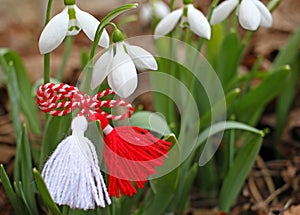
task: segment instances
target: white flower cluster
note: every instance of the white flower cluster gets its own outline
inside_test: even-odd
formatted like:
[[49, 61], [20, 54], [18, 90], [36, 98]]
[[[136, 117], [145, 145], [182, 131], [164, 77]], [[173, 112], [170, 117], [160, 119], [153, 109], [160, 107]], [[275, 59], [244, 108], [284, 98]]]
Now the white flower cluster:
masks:
[[[170, 13], [166, 5], [161, 1], [156, 0], [151, 4], [146, 4], [141, 10], [141, 17], [143, 21], [147, 21], [153, 14], [158, 17], [162, 18], [155, 30], [155, 38], [158, 38], [171, 32], [180, 20], [180, 26], [189, 28], [194, 33], [200, 37], [210, 39], [211, 35], [211, 28], [210, 26], [225, 20], [232, 12], [236, 7], [239, 21], [242, 27], [248, 30], [256, 30], [259, 26], [268, 27], [272, 26], [272, 17], [268, 9], [258, 0], [225, 0], [214, 9], [211, 17], [210, 24], [201, 11], [195, 8], [191, 0], [184, 0], [183, 7], [175, 10]], [[109, 85], [120, 97], [128, 97], [134, 92], [137, 86], [137, 73], [136, 68], [142, 70], [148, 69], [153, 70], [157, 70], [157, 64], [154, 57], [148, 52], [140, 47], [130, 45], [122, 41], [115, 41], [109, 48], [109, 38], [108, 33], [104, 30], [99, 41], [98, 45], [108, 49], [97, 61], [94, 67], [91, 87], [96, 88], [107, 76]], [[100, 23], [97, 19], [88, 13], [81, 10], [75, 5], [67, 5], [63, 11], [52, 18], [41, 33], [39, 44], [39, 49], [42, 54], [49, 53], [58, 47], [62, 42], [66, 36], [73, 36], [78, 34], [82, 29], [89, 39], [93, 41], [97, 29]]]

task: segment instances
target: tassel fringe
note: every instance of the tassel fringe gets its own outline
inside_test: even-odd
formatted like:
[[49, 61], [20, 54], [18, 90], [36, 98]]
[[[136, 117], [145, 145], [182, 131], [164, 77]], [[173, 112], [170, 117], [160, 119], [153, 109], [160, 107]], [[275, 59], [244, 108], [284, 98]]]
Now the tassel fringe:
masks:
[[138, 127], [123, 126], [114, 128], [111, 132], [104, 137], [105, 144], [104, 153], [104, 158], [108, 168], [109, 174], [109, 182], [108, 189], [109, 195], [119, 197], [119, 194], [133, 196], [137, 191], [133, 185], [133, 181], [138, 188], [143, 188], [149, 176], [156, 173], [155, 167], [161, 166], [167, 153], [171, 146], [171, 143], [166, 141], [161, 140], [155, 137], [148, 131]]
[[[111, 201], [107, 192], [106, 186], [98, 165], [98, 160], [95, 148], [91, 141], [83, 135], [84, 131], [79, 127], [87, 126], [86, 119], [82, 116], [73, 119], [72, 126], [73, 131], [72, 135], [63, 140], [59, 145], [46, 163], [42, 172], [42, 175], [52, 197], [55, 202], [60, 205], [67, 205], [71, 208], [77, 208], [86, 210], [95, 208], [95, 204], [101, 207], [105, 207], [105, 202], [111, 205]], [[77, 123], [83, 123], [81, 124], [75, 124]]]

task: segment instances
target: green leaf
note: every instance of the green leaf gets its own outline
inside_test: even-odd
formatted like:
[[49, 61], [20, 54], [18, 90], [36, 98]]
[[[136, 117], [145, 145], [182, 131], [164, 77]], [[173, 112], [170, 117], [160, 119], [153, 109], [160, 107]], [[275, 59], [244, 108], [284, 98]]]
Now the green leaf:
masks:
[[1, 164], [0, 167], [0, 178], [4, 189], [11, 203], [17, 214], [22, 214], [22, 208], [20, 207], [21, 205], [18, 198], [17, 197], [15, 192], [12, 187], [8, 176], [4, 168], [3, 164]]
[[227, 130], [234, 129], [243, 130], [254, 133], [259, 135], [264, 136], [264, 135], [263, 131], [261, 131], [255, 128], [250, 126], [243, 123], [232, 121], [224, 121], [213, 124], [211, 127], [210, 127], [201, 132], [198, 139], [197, 146], [198, 147], [207, 139], [212, 136], [220, 132]]
[[198, 166], [195, 162], [189, 170], [184, 176], [182, 184], [180, 185], [180, 191], [176, 196], [178, 199], [177, 203], [178, 203], [177, 207], [179, 211], [178, 215], [179, 214], [183, 214], [186, 209], [186, 205], [189, 200], [190, 193], [193, 183], [198, 171]]
[[239, 39], [237, 32], [231, 31], [224, 39], [220, 50], [216, 68], [216, 71], [218, 75], [223, 86], [224, 86], [237, 76], [237, 70], [240, 60], [240, 49], [241, 47]]
[[32, 210], [30, 204], [27, 200], [28, 200], [25, 193], [24, 192], [23, 186], [21, 181], [17, 182], [19, 183], [15, 183], [15, 185], [17, 188], [16, 192], [18, 193], [20, 200], [21, 198], [23, 203], [22, 210], [23, 208], [22, 214], [34, 215], [38, 215], [39, 214], [37, 210], [35, 211]]
[[59, 117], [48, 116], [44, 132], [41, 150], [40, 164], [40, 168], [43, 166], [47, 159], [50, 154], [54, 151], [56, 147], [67, 135], [70, 128], [72, 114], [68, 114], [68, 115], [61, 117], [57, 116]]
[[33, 171], [34, 176], [37, 187], [40, 192], [41, 197], [44, 203], [48, 209], [51, 214], [52, 215], [61, 215], [61, 213], [57, 206], [54, 202], [51, 197], [44, 181], [38, 170], [34, 168]]
[[[13, 88], [15, 94], [17, 92], [19, 93], [18, 104], [21, 108], [22, 111], [26, 117], [31, 131], [36, 134], [40, 134], [40, 128], [38, 112], [37, 107], [35, 103], [35, 99], [31, 95], [31, 82], [29, 78], [28, 74], [22, 61], [19, 55], [15, 52], [11, 50], [7, 49], [0, 49], [0, 61], [2, 65], [7, 76], [13, 76], [9, 73], [14, 73], [14, 77], [11, 81], [8, 77], [8, 85], [13, 84], [15, 88]], [[12, 80], [16, 83], [11, 83]]]
[[217, 24], [217, 25], [212, 26], [211, 31], [212, 29], [212, 35], [211, 39], [207, 41], [207, 52], [206, 57], [214, 69], [215, 68], [216, 68], [218, 58], [224, 35], [223, 28], [221, 24]]
[[[144, 210], [143, 215], [162, 214], [165, 212], [170, 203], [174, 197], [174, 192], [176, 191], [178, 183], [179, 170], [178, 166], [170, 172], [160, 177], [150, 180], [150, 184], [153, 192], [151, 194], [145, 201], [146, 203]], [[166, 171], [164, 170], [170, 170], [170, 168], [174, 167], [174, 162], [178, 162], [179, 150], [173, 149], [177, 146], [177, 141], [176, 136], [172, 134], [165, 138], [166, 141], [172, 142], [173, 147], [171, 151], [169, 152], [168, 157], [164, 162], [162, 166], [157, 168], [157, 174], [160, 175]], [[157, 176], [155, 174], [152, 178]]]
[[225, 212], [229, 212], [231, 206], [233, 202], [236, 198], [240, 191], [254, 163], [262, 143], [262, 135], [255, 135], [252, 141], [250, 141], [243, 146], [238, 152], [225, 178], [221, 188], [220, 194], [219, 209]]
[[227, 108], [231, 106], [236, 100], [237, 97], [240, 93], [240, 89], [238, 88], [232, 90], [225, 95], [225, 98], [223, 98], [215, 103], [212, 108], [201, 117], [200, 122], [200, 126], [203, 128], [207, 127], [211, 121], [211, 114], [214, 113], [214, 115], [218, 116], [219, 115], [226, 114], [223, 112], [224, 110], [225, 103]]
[[[200, 147], [204, 141], [208, 139], [208, 143], [206, 144], [211, 144], [209, 138], [217, 134], [226, 130], [234, 129], [243, 130], [262, 136], [264, 136], [264, 135], [263, 131], [261, 131], [248, 125], [239, 122], [231, 121], [223, 121], [214, 124], [210, 127], [206, 129], [202, 132], [200, 133], [196, 147]], [[199, 165], [202, 166], [208, 162], [214, 154], [215, 150], [212, 153], [210, 145], [204, 147], [204, 150], [203, 150], [199, 159]]]
[[153, 131], [163, 136], [165, 136], [171, 133], [170, 128], [169, 128], [167, 123], [163, 116], [160, 114], [147, 111], [139, 111], [132, 115], [132, 116], [130, 119], [130, 121], [131, 125], [140, 127], [148, 130]]
[[300, 27], [295, 34], [290, 38], [288, 42], [280, 51], [274, 62], [274, 68], [278, 68], [284, 65], [289, 64], [291, 68], [291, 74], [288, 78], [286, 82], [281, 86], [282, 90], [279, 96], [276, 109], [276, 126], [275, 137], [277, 140], [280, 136], [284, 127], [288, 113], [293, 101], [295, 94], [299, 76], [300, 72], [300, 62], [299, 64], [300, 54], [299, 48], [300, 42]]
[[19, 145], [17, 147], [16, 159], [15, 164], [15, 172], [19, 172], [17, 174], [20, 178], [15, 177], [15, 181], [20, 182], [22, 183], [22, 187], [20, 184], [17, 186], [21, 186], [20, 189], [23, 193], [21, 193], [24, 200], [24, 202], [28, 207], [29, 211], [31, 211], [31, 214], [38, 214], [38, 212], [35, 199], [35, 193], [36, 189], [34, 184], [32, 183], [33, 179], [33, 176], [31, 171], [32, 169], [32, 162], [31, 149], [27, 134], [26, 126], [24, 124], [23, 126], [21, 136], [21, 141]]
[[252, 89], [252, 90], [245, 94], [239, 99], [236, 102], [232, 107], [231, 114], [235, 116], [238, 121], [246, 122], [251, 125], [255, 125], [262, 111], [267, 104], [282, 90], [280, 86], [287, 78], [290, 73], [290, 66], [284, 66], [273, 72], [269, 74], [269, 76], [260, 83], [260, 85]]

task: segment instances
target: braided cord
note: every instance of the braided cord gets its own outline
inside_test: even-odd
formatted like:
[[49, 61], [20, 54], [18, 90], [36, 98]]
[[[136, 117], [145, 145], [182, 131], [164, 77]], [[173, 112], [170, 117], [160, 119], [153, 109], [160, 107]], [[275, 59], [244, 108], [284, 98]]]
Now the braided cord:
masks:
[[[131, 104], [121, 99], [113, 100], [103, 100], [103, 97], [115, 94], [113, 90], [109, 89], [100, 92], [93, 96], [86, 95], [81, 92], [77, 87], [71, 86], [67, 84], [58, 84], [48, 83], [40, 86], [40, 87], [37, 91], [36, 101], [40, 109], [44, 112], [48, 113], [53, 116], [64, 116], [70, 113], [76, 109], [80, 109], [78, 115], [84, 115], [89, 118], [95, 114], [95, 113], [99, 113], [104, 116], [109, 120], [120, 120], [128, 118], [132, 115], [134, 109]], [[118, 107], [123, 107], [127, 109], [126, 113], [116, 115], [104, 111], [102, 108], [116, 108]]]

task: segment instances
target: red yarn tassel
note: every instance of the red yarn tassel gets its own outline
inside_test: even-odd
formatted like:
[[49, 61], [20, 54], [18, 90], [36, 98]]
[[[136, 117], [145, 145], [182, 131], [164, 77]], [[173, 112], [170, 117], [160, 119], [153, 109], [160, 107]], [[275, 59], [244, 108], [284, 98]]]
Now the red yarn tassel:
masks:
[[170, 148], [172, 143], [156, 138], [147, 130], [138, 127], [130, 126], [122, 126], [113, 128], [100, 116], [101, 125], [103, 129], [105, 146], [104, 149], [104, 157], [109, 173], [109, 182], [108, 189], [109, 195], [119, 197], [119, 193], [122, 195], [127, 195], [131, 196], [138, 192], [132, 183], [133, 181], [138, 188], [143, 188], [149, 176], [156, 173], [155, 168], [162, 165], [167, 153]]

